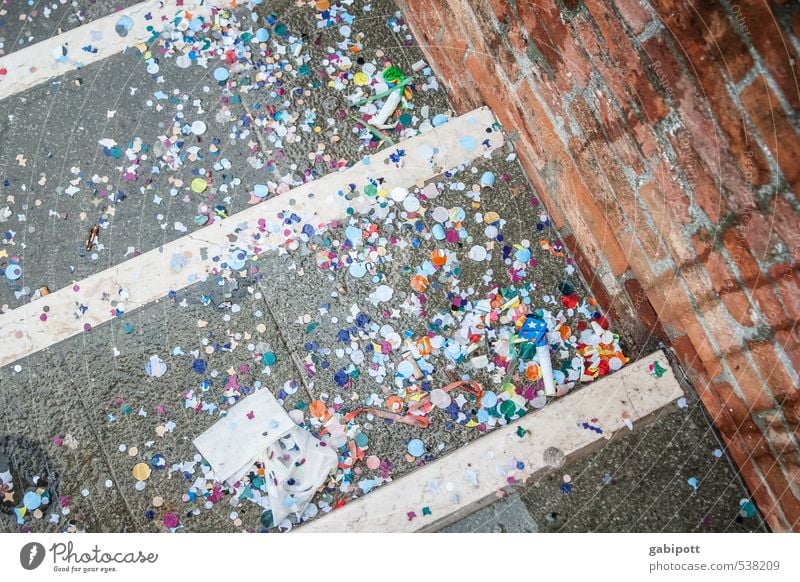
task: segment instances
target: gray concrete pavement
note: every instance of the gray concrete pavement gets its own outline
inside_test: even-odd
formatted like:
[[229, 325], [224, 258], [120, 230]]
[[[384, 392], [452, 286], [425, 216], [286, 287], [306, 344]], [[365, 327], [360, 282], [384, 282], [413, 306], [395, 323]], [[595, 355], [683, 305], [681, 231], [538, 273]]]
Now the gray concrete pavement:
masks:
[[[358, 225], [371, 236], [363, 247], [353, 250], [344, 224], [308, 236], [296, 249], [260, 256], [246, 276], [225, 273], [0, 370], [0, 453], [9, 459], [17, 485], [1, 507], [0, 531], [164, 531], [164, 515], [177, 514], [185, 531], [263, 530], [256, 505], [232, 497], [228, 488], [198, 485], [202, 470], [191, 442], [230, 404], [225, 395], [264, 386], [308, 418], [308, 403], [317, 399], [342, 412], [395, 395], [393, 377], [401, 356], [395, 351], [379, 358], [382, 325], [406, 337], [452, 336], [467, 301], [483, 297], [495, 286], [514, 288], [527, 279], [531, 304], [558, 311], [565, 281], [583, 301], [588, 289], [571, 267], [519, 167], [507, 151], [435, 181], [441, 191], [423, 219], [364, 217]], [[24, 276], [0, 283], [0, 306], [9, 310], [26, 302], [41, 285], [55, 290], [200, 227], [194, 220], [218, 204], [229, 214], [247, 207], [253, 187], [289, 175], [295, 184], [357, 161], [373, 147], [344, 112], [346, 71], [330, 64], [357, 44], [356, 57], [381, 69], [390, 62], [408, 74], [422, 55], [394, 19], [395, 5], [384, 0], [342, 6], [335, 25], [319, 30], [316, 10], [286, 1], [260, 6], [257, 25], [270, 29], [268, 48], [251, 48], [234, 83], [222, 88], [211, 76], [218, 63], [184, 68], [152, 46], [159, 71], [137, 51], [126, 52], [0, 102], [0, 205], [5, 252], [0, 268], [18, 260]], [[519, 490], [516, 497], [452, 527], [452, 531], [503, 530], [685, 530], [730, 531], [763, 527], [756, 517], [736, 525], [739, 499], [748, 495], [725, 459], [712, 456], [720, 444], [692, 402], [690, 413], [681, 410], [533, 486]], [[466, 400], [460, 417], [435, 409], [427, 430], [362, 418], [352, 430], [368, 437], [365, 453], [382, 459], [381, 469], [341, 467], [315, 502], [320, 509], [360, 494], [359, 484], [398, 476], [480, 436], [482, 429], [465, 421], [476, 414]], [[421, 73], [405, 123], [411, 130], [448, 108], [445, 95]], [[431, 278], [431, 289], [415, 294], [408, 281], [437, 248], [457, 254], [458, 266]], [[449, 242], [431, 240], [433, 206], [464, 209], [464, 238]], [[447, 371], [470, 374], [488, 388], [498, 386], [498, 375], [451, 364], [437, 352], [424, 391], [448, 383]], [[290, 44], [300, 37], [311, 74], [290, 74], [279, 48]], [[167, 468], [155, 471], [140, 492], [130, 471], [137, 462], [151, 463], [155, 454], [164, 455]], [[160, 137], [199, 119], [207, 125], [203, 135], [183, 135], [171, 156]], [[40, 514], [18, 515], [24, 492], [49, 492], [52, 501]], [[529, 241], [532, 260], [524, 276], [508, 272], [521, 242]], [[289, 119], [300, 140], [275, 146], [281, 120]], [[160, 379], [147, 376], [144, 365], [154, 354], [166, 363], [168, 372]], [[505, 221], [500, 238], [487, 235], [485, 215], [494, 211]], [[408, 460], [406, 447], [410, 438], [423, 438], [427, 457]], [[489, 237], [495, 246], [486, 262], [467, 258], [473, 245], [485, 245]], [[564, 316], [575, 335], [592, 315], [575, 309]], [[370, 297], [380, 283], [395, 290], [391, 301], [374, 305]], [[373, 271], [361, 278], [347, 273], [349, 260], [370, 262]], [[98, 2], [80, 10], [92, 19], [121, 3]], [[86, 235], [93, 224], [101, 224], [100, 245], [85, 252]], [[566, 342], [557, 367], [577, 357], [578, 342]], [[473, 189], [487, 170], [497, 178], [493, 189]], [[203, 193], [194, 192], [189, 184], [202, 173], [211, 184]], [[572, 474], [574, 487], [568, 496], [561, 491], [564, 471]], [[502, 515], [520, 510], [524, 503], [530, 516], [509, 521]], [[251, 14], [245, 7], [238, 14], [243, 29], [250, 28]], [[263, 365], [263, 352], [275, 354], [275, 364]], [[697, 493], [685, 481], [693, 475], [700, 481]], [[625, 353], [635, 359], [639, 346], [625, 345]], [[210, 43], [220, 41], [222, 30], [208, 34]], [[516, 377], [518, 386], [542, 386]]]
[[127, 7], [137, 4], [139, 0], [80, 0], [76, 1], [58, 0], [4, 0], [0, 5], [0, 56], [16, 51], [101, 17], [124, 11]]
[[[446, 528], [445, 532], [503, 532], [512, 533], [537, 532], [755, 532], [766, 531], [766, 527], [759, 515], [742, 517], [740, 501], [749, 497], [733, 465], [723, 452], [724, 448], [701, 405], [688, 391], [686, 408], [672, 407], [665, 409], [652, 424], [632, 432], [585, 459], [569, 464], [517, 490], [511, 495]], [[565, 475], [572, 487], [567, 493], [564, 488]], [[693, 478], [697, 479], [696, 490], [688, 481]]]

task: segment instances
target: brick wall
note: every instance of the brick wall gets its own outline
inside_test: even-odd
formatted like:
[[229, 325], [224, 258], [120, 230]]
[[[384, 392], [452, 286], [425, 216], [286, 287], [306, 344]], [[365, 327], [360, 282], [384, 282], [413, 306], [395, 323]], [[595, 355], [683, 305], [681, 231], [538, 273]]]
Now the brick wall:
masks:
[[800, 530], [800, 397], [798, 375], [800, 368], [800, 134], [797, 123], [800, 112], [800, 7], [796, 2], [755, 0], [400, 0], [400, 4], [430, 62], [447, 84], [458, 113], [488, 103], [515, 138], [518, 156], [600, 301], [616, 321], [627, 326], [633, 345], [645, 346], [655, 337], [671, 345], [718, 427], [753, 496], [773, 531]]

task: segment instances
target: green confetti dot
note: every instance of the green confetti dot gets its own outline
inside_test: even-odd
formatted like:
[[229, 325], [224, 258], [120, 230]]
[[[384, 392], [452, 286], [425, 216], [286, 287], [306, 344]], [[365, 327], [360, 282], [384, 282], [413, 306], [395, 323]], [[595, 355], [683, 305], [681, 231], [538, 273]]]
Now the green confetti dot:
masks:
[[506, 418], [513, 416], [516, 412], [517, 408], [513, 401], [509, 400], [504, 400], [500, 406], [500, 411]]

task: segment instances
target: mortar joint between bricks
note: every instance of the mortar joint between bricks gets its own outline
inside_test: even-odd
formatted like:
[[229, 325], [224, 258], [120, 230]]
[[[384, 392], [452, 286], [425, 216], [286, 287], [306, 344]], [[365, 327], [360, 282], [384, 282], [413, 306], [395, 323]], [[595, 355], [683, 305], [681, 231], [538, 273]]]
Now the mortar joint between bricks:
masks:
[[634, 37], [640, 45], [641, 45], [661, 33], [664, 28], [664, 26], [660, 19], [656, 16], [649, 22], [645, 26], [643, 31]]

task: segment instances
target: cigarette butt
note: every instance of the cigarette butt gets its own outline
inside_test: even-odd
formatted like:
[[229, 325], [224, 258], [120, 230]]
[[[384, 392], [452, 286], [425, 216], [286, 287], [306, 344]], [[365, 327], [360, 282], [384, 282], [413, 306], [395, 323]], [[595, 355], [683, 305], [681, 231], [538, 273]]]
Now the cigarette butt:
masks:
[[96, 224], [91, 227], [89, 234], [89, 237], [86, 243], [86, 250], [90, 252], [94, 244], [95, 240], [99, 233], [99, 225]]

